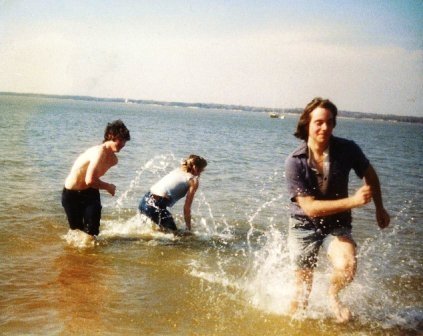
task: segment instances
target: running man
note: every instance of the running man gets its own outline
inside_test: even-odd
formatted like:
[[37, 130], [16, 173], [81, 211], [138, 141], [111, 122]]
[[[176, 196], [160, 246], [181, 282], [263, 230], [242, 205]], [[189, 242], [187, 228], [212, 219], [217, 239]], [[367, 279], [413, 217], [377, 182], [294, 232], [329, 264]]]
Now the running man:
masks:
[[[300, 308], [306, 309], [313, 282], [313, 272], [316, 265], [319, 250], [324, 240], [328, 239], [328, 256], [333, 268], [329, 291], [329, 297], [332, 310], [338, 322], [345, 322], [351, 319], [351, 311], [339, 301], [339, 294], [354, 278], [356, 271], [356, 245], [351, 234], [351, 209], [366, 205], [373, 199], [376, 210], [376, 220], [379, 227], [383, 229], [389, 225], [390, 217], [383, 205], [379, 179], [374, 169], [358, 145], [349, 140], [332, 136], [336, 124], [337, 108], [330, 100], [319, 98], [315, 98], [307, 105], [300, 118], [294, 135], [303, 141], [301, 145], [287, 157], [285, 170], [290, 201], [290, 221], [288, 243], [291, 259], [296, 269], [296, 291], [289, 310], [293, 314]], [[364, 184], [352, 196], [348, 196], [348, 182], [349, 174], [352, 168], [360, 179], [364, 178]]]

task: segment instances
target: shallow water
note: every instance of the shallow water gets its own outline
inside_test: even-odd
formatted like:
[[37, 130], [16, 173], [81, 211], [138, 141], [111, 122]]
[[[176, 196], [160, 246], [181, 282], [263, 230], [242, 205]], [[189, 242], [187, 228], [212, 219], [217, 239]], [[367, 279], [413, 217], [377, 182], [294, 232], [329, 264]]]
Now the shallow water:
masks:
[[[0, 194], [0, 333], [7, 335], [35, 334], [168, 335], [413, 335], [423, 331], [421, 222], [423, 217], [420, 201], [422, 187], [423, 125], [339, 119], [335, 134], [355, 140], [363, 149], [377, 170], [382, 183], [385, 205], [392, 217], [391, 228], [380, 232], [375, 223], [373, 205], [354, 211], [354, 236], [359, 246], [357, 279], [343, 292], [342, 300], [349, 303], [355, 319], [345, 326], [334, 323], [327, 305], [326, 294], [330, 270], [322, 252], [308, 311], [294, 320], [285, 315], [293, 292], [293, 280], [286, 245], [288, 215], [283, 166], [284, 158], [298, 144], [292, 135], [297, 119], [288, 115], [284, 120], [271, 119], [264, 114], [233, 111], [208, 110], [53, 99], [0, 96], [0, 139], [1, 143]], [[119, 164], [108, 172], [104, 179], [118, 185], [117, 195], [112, 197], [102, 192], [103, 217], [97, 244], [77, 247], [66, 242], [68, 227], [60, 202], [60, 194], [65, 177], [78, 154], [87, 147], [101, 142], [105, 123], [121, 117], [131, 131], [131, 140], [119, 155]], [[193, 205], [194, 236], [178, 238], [155, 231], [146, 219], [136, 213], [138, 201], [152, 183], [176, 166], [191, 152], [207, 157], [209, 162]], [[182, 228], [182, 203], [171, 210]], [[361, 184], [355, 176], [351, 176], [352, 190]]]

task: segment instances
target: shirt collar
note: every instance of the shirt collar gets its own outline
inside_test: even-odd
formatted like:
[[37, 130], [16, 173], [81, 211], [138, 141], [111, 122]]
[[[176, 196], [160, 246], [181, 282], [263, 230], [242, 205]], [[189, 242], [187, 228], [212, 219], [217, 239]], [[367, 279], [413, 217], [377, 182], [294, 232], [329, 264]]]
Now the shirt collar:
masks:
[[292, 155], [295, 156], [300, 156], [304, 155], [304, 156], [308, 157], [308, 147], [306, 142], [304, 140], [295, 150]]
[[[309, 157], [307, 142], [305, 141], [303, 141], [295, 150], [292, 155], [295, 156], [302, 156]], [[329, 151], [329, 147], [330, 148], [334, 138], [332, 135], [329, 141], [329, 145], [325, 152]]]

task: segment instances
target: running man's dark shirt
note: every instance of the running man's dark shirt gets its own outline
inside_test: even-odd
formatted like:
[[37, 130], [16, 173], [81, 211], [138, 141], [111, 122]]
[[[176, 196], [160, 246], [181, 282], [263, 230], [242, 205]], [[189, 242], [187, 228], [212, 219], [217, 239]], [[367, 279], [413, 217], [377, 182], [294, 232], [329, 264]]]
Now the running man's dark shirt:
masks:
[[320, 191], [316, 174], [308, 163], [308, 159], [309, 153], [307, 143], [303, 142], [300, 146], [289, 155], [285, 162], [285, 173], [288, 192], [291, 201], [290, 206], [290, 216], [312, 222], [317, 225], [328, 230], [338, 227], [351, 227], [351, 211], [347, 211], [329, 216], [312, 218], [307, 216], [295, 200], [296, 196], [313, 196], [317, 200], [334, 200], [348, 197], [348, 191], [349, 173], [353, 169], [359, 178], [363, 178], [364, 174], [370, 163], [358, 145], [353, 141], [332, 136], [329, 145], [329, 162], [330, 162], [327, 191], [324, 194]]

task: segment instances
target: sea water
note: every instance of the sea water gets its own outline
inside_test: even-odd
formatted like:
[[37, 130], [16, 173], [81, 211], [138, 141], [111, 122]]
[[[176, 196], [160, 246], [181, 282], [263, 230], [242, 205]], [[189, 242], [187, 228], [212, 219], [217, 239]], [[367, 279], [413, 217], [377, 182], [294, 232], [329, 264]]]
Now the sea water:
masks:
[[[423, 331], [422, 217], [421, 198], [422, 193], [423, 125], [339, 118], [334, 134], [355, 140], [362, 148], [378, 172], [381, 181], [385, 206], [391, 215], [391, 226], [384, 230], [377, 229], [373, 204], [353, 211], [353, 234], [358, 244], [358, 268], [355, 280], [340, 296], [350, 306], [355, 318], [345, 326], [336, 324], [328, 307], [327, 294], [330, 271], [323, 248], [320, 255], [308, 311], [293, 319], [286, 313], [295, 287], [287, 250], [288, 200], [284, 177], [284, 159], [299, 144], [293, 135], [298, 116], [288, 116], [284, 119], [271, 119], [264, 113], [211, 109], [194, 109], [166, 106], [117, 103], [3, 95], [0, 99], [0, 195], [0, 333], [7, 335], [35, 334], [50, 335], [84, 334], [119, 335], [389, 335], [418, 334]], [[68, 225], [60, 201], [64, 180], [77, 156], [88, 147], [102, 142], [105, 124], [116, 119], [122, 119], [130, 130], [132, 138], [118, 155], [119, 163], [102, 178], [118, 187], [114, 198], [102, 191], [103, 214], [99, 235], [95, 243], [68, 231]], [[193, 203], [193, 236], [177, 237], [157, 231], [152, 223], [137, 212], [139, 200], [154, 182], [174, 168], [191, 153], [204, 156], [209, 164], [200, 179], [200, 185]], [[178, 227], [184, 229], [181, 200], [172, 210]], [[352, 173], [351, 193], [363, 183]]]

